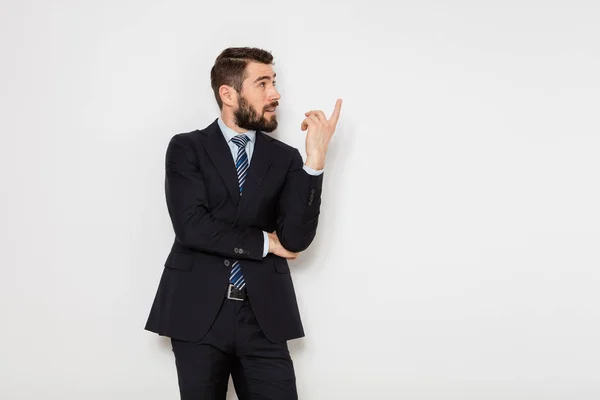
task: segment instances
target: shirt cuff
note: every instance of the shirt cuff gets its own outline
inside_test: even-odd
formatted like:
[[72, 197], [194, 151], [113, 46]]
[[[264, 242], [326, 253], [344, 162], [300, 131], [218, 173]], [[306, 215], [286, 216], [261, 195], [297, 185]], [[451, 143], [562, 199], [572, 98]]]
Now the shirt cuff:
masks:
[[315, 176], [321, 175], [324, 171], [324, 169], [318, 170], [313, 169], [307, 166], [308, 165], [303, 165], [303, 169], [309, 174]]
[[269, 249], [269, 240], [267, 232], [263, 231], [264, 241], [263, 254], [263, 258], [267, 256]]

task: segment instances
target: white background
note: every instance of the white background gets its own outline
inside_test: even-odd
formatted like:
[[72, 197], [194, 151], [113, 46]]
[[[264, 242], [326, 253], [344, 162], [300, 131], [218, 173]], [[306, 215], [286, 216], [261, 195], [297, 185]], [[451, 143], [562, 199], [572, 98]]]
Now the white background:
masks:
[[307, 337], [290, 343], [301, 399], [528, 399], [600, 399], [600, 263], [599, 158], [600, 8], [597, 2], [557, 1], [282, 2], [232, 1], [205, 3], [197, 1], [2, 1], [0, 12], [1, 257], [0, 301], [0, 399], [178, 399], [174, 359], [168, 340], [143, 329], [173, 237], [164, 197], [164, 154], [173, 134], [206, 127], [219, 113], [210, 88], [209, 71], [217, 55], [228, 46], [257, 46], [273, 52], [281, 97], [277, 137], [304, 152], [305, 133], [299, 129], [305, 111], [317, 108], [330, 115], [337, 98], [344, 98], [342, 116], [327, 159], [319, 232], [311, 247], [291, 264]]

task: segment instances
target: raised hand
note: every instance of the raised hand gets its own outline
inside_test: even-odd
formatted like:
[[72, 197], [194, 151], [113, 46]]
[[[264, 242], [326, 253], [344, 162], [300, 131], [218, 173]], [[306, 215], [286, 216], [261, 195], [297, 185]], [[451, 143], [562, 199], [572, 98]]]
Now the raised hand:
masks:
[[302, 121], [301, 128], [302, 131], [308, 130], [306, 138], [306, 150], [307, 158], [306, 165], [314, 169], [319, 170], [324, 168], [325, 160], [328, 147], [337, 125], [340, 115], [342, 103], [342, 99], [337, 99], [334, 110], [328, 120], [322, 110], [312, 110], [305, 113], [306, 118]]

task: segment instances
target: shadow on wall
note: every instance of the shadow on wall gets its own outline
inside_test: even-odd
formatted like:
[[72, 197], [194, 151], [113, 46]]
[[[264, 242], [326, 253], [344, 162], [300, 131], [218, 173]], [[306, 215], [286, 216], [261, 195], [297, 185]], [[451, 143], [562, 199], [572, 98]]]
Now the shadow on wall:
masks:
[[[292, 269], [305, 268], [311, 265], [315, 265], [318, 254], [321, 261], [327, 258], [327, 250], [331, 240], [336, 238], [335, 227], [341, 226], [338, 222], [341, 215], [345, 213], [343, 197], [339, 197], [343, 187], [349, 186], [351, 177], [346, 174], [349, 159], [348, 155], [353, 154], [356, 140], [356, 133], [354, 129], [344, 125], [341, 118], [329, 148], [325, 167], [321, 211], [316, 237], [307, 250], [301, 253], [297, 260], [289, 260], [288, 263]], [[325, 237], [320, 233], [323, 223], [327, 223], [329, 236]], [[353, 159], [353, 163], [360, 165], [361, 159]]]

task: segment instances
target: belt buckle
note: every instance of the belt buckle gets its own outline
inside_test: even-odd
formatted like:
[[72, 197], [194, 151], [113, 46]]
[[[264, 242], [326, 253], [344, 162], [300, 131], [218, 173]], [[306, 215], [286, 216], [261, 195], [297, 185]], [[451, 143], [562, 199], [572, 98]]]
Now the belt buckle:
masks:
[[234, 297], [233, 297], [231, 293], [234, 288], [235, 290], [235, 286], [233, 284], [229, 284], [229, 285], [226, 296], [227, 299], [238, 301], [244, 301], [244, 298]]

